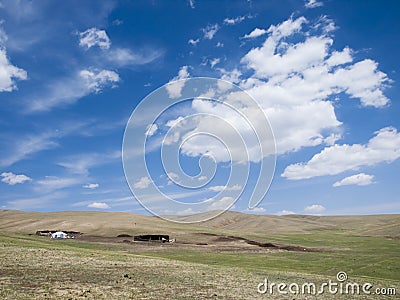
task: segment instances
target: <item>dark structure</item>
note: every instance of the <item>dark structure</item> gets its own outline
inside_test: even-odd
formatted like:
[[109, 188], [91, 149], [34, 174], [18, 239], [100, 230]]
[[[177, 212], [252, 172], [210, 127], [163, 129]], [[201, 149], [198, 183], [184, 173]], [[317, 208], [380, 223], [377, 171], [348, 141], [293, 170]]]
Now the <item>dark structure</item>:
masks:
[[136, 241], [154, 242], [163, 242], [161, 243], [169, 242], [169, 235], [137, 235], [139, 236], [134, 236], [133, 240]]

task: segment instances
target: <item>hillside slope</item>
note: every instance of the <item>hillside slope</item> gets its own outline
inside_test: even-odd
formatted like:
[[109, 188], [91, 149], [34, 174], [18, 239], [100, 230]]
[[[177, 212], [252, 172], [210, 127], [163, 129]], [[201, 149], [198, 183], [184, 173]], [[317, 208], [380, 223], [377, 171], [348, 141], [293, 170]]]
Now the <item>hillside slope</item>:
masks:
[[[317, 231], [332, 230], [353, 235], [384, 236], [400, 238], [400, 215], [339, 216], [318, 216], [296, 215], [279, 216], [269, 215], [254, 215], [235, 212], [226, 212], [214, 219], [202, 223], [186, 224], [169, 222], [157, 217], [121, 212], [101, 212], [75, 211], [42, 213], [7, 210], [0, 210], [0, 231], [34, 233], [38, 230], [55, 229], [79, 231], [86, 234], [104, 236], [112, 236], [123, 233], [133, 234], [154, 233], [182, 236], [202, 232], [252, 235], [305, 234]], [[177, 217], [178, 221], [187, 222], [194, 218], [200, 218], [195, 216]]]

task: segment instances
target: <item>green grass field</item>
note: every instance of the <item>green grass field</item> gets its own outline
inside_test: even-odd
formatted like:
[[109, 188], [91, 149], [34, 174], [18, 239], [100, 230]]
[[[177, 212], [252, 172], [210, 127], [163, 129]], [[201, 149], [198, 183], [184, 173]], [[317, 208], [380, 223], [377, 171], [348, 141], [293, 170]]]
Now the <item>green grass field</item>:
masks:
[[292, 283], [312, 282], [319, 284], [330, 279], [335, 280], [336, 272], [345, 271], [348, 275], [348, 281], [362, 283], [369, 282], [375, 287], [395, 288], [398, 292], [400, 274], [399, 251], [400, 241], [377, 237], [350, 236], [338, 233], [326, 231], [312, 234], [275, 236], [270, 239], [275, 241], [329, 249], [321, 252], [296, 252], [280, 251], [268, 253], [212, 253], [192, 250], [170, 249], [163, 251], [146, 251], [136, 252], [132, 244], [107, 244], [91, 243], [75, 240], [53, 240], [46, 238], [15, 233], [0, 233], [0, 299], [195, 299], [365, 299], [398, 299], [398, 295], [382, 296], [373, 295], [365, 296], [323, 294], [315, 298], [298, 296], [263, 295], [257, 294], [257, 285], [267, 277], [270, 281]]
[[[228, 212], [213, 220], [196, 224], [183, 224], [167, 222], [159, 218], [125, 213], [72, 212], [39, 213], [15, 211], [0, 211], [0, 299], [211, 299], [400, 299], [400, 215], [351, 216], [329, 217], [295, 215], [289, 216], [249, 215], [233, 212]], [[274, 283], [299, 284], [311, 282], [318, 286], [331, 280], [337, 283], [336, 274], [341, 271], [347, 273], [348, 279], [345, 283], [371, 283], [374, 288], [391, 288], [390, 293], [396, 290], [396, 295], [361, 294], [333, 295], [326, 290], [322, 295], [292, 294], [282, 295], [275, 290], [273, 294], [259, 294], [256, 287], [266, 279]], [[115, 237], [122, 233], [135, 234], [168, 234], [178, 241], [173, 244], [159, 244], [127, 243]], [[33, 235], [35, 230], [58, 229], [85, 232], [81, 238], [73, 240], [53, 240]], [[286, 251], [249, 244], [241, 238], [259, 242], [308, 248], [318, 251]]]

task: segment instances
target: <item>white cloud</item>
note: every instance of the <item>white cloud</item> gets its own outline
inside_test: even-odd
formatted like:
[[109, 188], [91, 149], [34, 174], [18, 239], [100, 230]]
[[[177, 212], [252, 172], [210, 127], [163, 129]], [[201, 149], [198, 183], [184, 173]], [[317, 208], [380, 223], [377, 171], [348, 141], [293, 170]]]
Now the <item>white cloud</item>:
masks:
[[6, 49], [0, 44], [0, 92], [11, 92], [17, 88], [15, 80], [27, 80], [27, 73], [26, 71], [11, 64], [7, 56]]
[[239, 23], [243, 21], [247, 17], [243, 16], [239, 16], [235, 18], [225, 18], [223, 22], [224, 22], [225, 25], [234, 25]]
[[266, 209], [262, 207], [255, 207], [251, 209], [247, 208], [247, 209], [243, 211], [246, 212], [251, 212], [249, 213], [253, 212], [258, 213], [266, 212]]
[[189, 39], [188, 44], [193, 45], [195, 45], [200, 42], [200, 41], [199, 37], [198, 39], [194, 40], [196, 39]]
[[236, 84], [240, 82], [240, 78], [242, 74], [240, 70], [236, 69], [236, 68], [230, 71], [228, 71], [222, 68], [218, 68], [218, 72], [219, 70], [221, 74], [221, 79], [224, 80], [234, 83], [236, 83]]
[[334, 30], [338, 29], [335, 24], [333, 20], [329, 18], [326, 15], [322, 15], [313, 27], [313, 29], [321, 29], [324, 34], [328, 34], [334, 31]]
[[275, 214], [280, 215], [288, 215], [295, 214], [295, 212], [288, 210], [281, 210], [283, 211], [279, 211], [279, 212]]
[[[4, 139], [4, 142], [0, 144], [0, 149], [5, 150], [9, 150], [0, 154], [0, 166], [5, 167], [9, 166], [21, 160], [29, 158], [38, 152], [55, 148], [59, 146], [58, 139], [73, 134], [82, 133], [82, 128], [88, 123], [81, 122], [76, 120], [72, 123], [58, 123], [56, 129], [50, 125], [51, 129], [44, 132], [14, 137], [8, 139]], [[3, 145], [8, 145], [1, 147]]]
[[321, 213], [325, 211], [327, 209], [323, 206], [318, 204], [315, 204], [308, 206], [304, 208], [304, 211], [308, 213]]
[[185, 118], [184, 118], [180, 116], [179, 117], [173, 120], [166, 121], [168, 122], [165, 125], [168, 127], [172, 127], [176, 126], [181, 122], [185, 120]]
[[234, 206], [233, 204], [236, 200], [232, 197], [224, 197], [220, 199], [215, 201], [211, 204], [208, 206], [208, 210], [223, 210], [229, 208], [234, 208]]
[[309, 0], [305, 3], [305, 7], [308, 8], [314, 8], [318, 7], [323, 6], [323, 5], [322, 1], [313, 0]]
[[107, 209], [111, 207], [106, 203], [104, 202], [93, 202], [89, 204], [88, 203], [87, 207], [92, 208], [103, 209]]
[[289, 165], [283, 172], [282, 176], [293, 180], [310, 178], [318, 176], [338, 174], [350, 170], [357, 170], [361, 167], [375, 165], [384, 162], [390, 163], [400, 157], [400, 133], [398, 133], [396, 128], [390, 127], [386, 127], [376, 132], [374, 137], [370, 139], [367, 144], [356, 144], [350, 145], [346, 144], [327, 147], [319, 153], [314, 155], [308, 162]]
[[160, 57], [164, 52], [160, 50], [150, 49], [142, 49], [135, 52], [129, 49], [125, 48], [115, 48], [108, 51], [104, 52], [104, 58], [114, 65], [118, 67], [123, 67], [135, 65], [141, 65], [149, 63], [155, 60]]
[[92, 183], [84, 185], [81, 187], [88, 189], [95, 189], [99, 187], [99, 184], [97, 183]]
[[196, 8], [195, 7], [195, 0], [189, 0], [189, 4], [192, 9]]
[[206, 27], [202, 29], [202, 30], [204, 34], [204, 38], [209, 40], [213, 39], [213, 38], [219, 29], [220, 28], [218, 24], [213, 24], [215, 25], [209, 25]]
[[345, 178], [341, 180], [334, 183], [333, 186], [333, 187], [337, 187], [349, 185], [353, 185], [364, 186], [369, 185], [374, 183], [373, 178], [374, 180], [374, 176], [363, 173], [358, 173], [360, 174], [353, 175]]
[[[323, 99], [332, 94], [344, 92], [353, 98], [359, 98], [363, 106], [381, 107], [387, 104], [388, 100], [382, 93], [388, 80], [387, 75], [377, 69], [377, 63], [369, 59], [364, 60], [351, 65], [346, 65], [353, 60], [350, 49], [346, 47], [343, 51], [329, 51], [333, 44], [333, 40], [324, 34], [320, 36], [308, 36], [304, 33], [305, 41], [294, 44], [289, 44], [281, 39], [300, 31], [307, 21], [303, 16], [295, 20], [290, 19], [277, 26], [272, 25], [268, 30], [269, 36], [262, 47], [254, 48], [242, 58], [242, 62], [250, 69], [254, 70], [254, 77], [259, 80], [268, 79], [276, 84], [273, 85], [282, 87], [285, 83], [299, 86], [302, 92], [299, 96], [306, 95], [313, 90], [317, 99]], [[286, 88], [291, 91], [290, 86]]]
[[18, 175], [11, 172], [3, 172], [1, 175], [2, 178], [1, 181], [8, 184], [9, 185], [21, 184], [27, 181], [29, 181], [33, 180], [29, 177], [23, 174], [18, 174]]
[[222, 48], [223, 46], [224, 48], [224, 44], [221, 42], [217, 42], [216, 47]]
[[[337, 120], [333, 103], [329, 101], [332, 96], [344, 92], [351, 97], [360, 98], [362, 105], [378, 107], [388, 104], [388, 100], [382, 92], [388, 79], [385, 74], [379, 71], [375, 62], [367, 59], [353, 64], [352, 50], [347, 47], [340, 51], [332, 49], [333, 39], [327, 36], [325, 27], [320, 25], [331, 22], [324, 17], [316, 25], [321, 26], [322, 34], [310, 35], [307, 27], [303, 29], [304, 26], [315, 27], [315, 24], [311, 24], [303, 17], [294, 20], [290, 19], [276, 26], [272, 25], [268, 30], [268, 36], [262, 46], [251, 49], [242, 59], [242, 63], [249, 69], [254, 71], [253, 75], [241, 82], [241, 87], [245, 88], [263, 107], [274, 131], [278, 154], [297, 150], [303, 147], [324, 144], [331, 144], [336, 140], [340, 138], [341, 122]], [[288, 37], [295, 33], [305, 38], [302, 42], [289, 43], [282, 37]]]
[[38, 191], [43, 192], [43, 191], [48, 192], [52, 191], [67, 188], [78, 184], [82, 181], [78, 178], [62, 178], [54, 176], [46, 176], [43, 180], [38, 180], [34, 183], [37, 185], [35, 189]]
[[36, 135], [32, 135], [26, 136], [15, 141], [14, 150], [7, 156], [3, 156], [0, 160], [0, 166], [9, 166], [38, 152], [45, 150], [54, 148], [58, 146], [58, 143], [54, 139], [57, 135], [53, 133], [46, 132], [41, 134]]
[[255, 28], [253, 31], [248, 34], [246, 34], [246, 35], [242, 37], [246, 39], [252, 38], [255, 38], [265, 34], [268, 32], [267, 30], [258, 28]]
[[175, 99], [180, 97], [181, 95], [182, 90], [184, 86], [185, 82], [183, 79], [186, 79], [190, 77], [190, 75], [188, 71], [188, 66], [183, 66], [179, 71], [177, 76], [172, 79], [166, 87], [168, 93], [170, 98]]
[[145, 135], [149, 137], [154, 135], [155, 133], [158, 129], [158, 128], [157, 124], [153, 123], [154, 124], [150, 124], [147, 128]]
[[115, 87], [115, 83], [119, 82], [120, 79], [118, 74], [116, 72], [108, 70], [89, 70], [85, 69], [79, 72], [79, 76], [84, 80], [84, 84], [89, 91], [97, 93], [101, 91], [103, 88], [108, 86]]
[[389, 101], [387, 97], [383, 95], [384, 84], [389, 81], [386, 74], [377, 70], [378, 64], [370, 59], [366, 59], [348, 67], [336, 71], [334, 78], [338, 86], [343, 88], [343, 90], [353, 98], [359, 98], [363, 106], [383, 107], [389, 103]]
[[211, 68], [215, 68], [213, 67], [220, 62], [220, 58], [215, 58], [211, 60], [210, 59], [210, 64]]
[[117, 150], [117, 151], [106, 153], [84, 153], [77, 155], [73, 155], [65, 158], [64, 160], [57, 164], [69, 170], [72, 174], [89, 175], [89, 169], [102, 165], [113, 162], [121, 158], [121, 151]]
[[74, 103], [81, 98], [93, 93], [99, 93], [105, 88], [110, 86], [112, 88], [116, 87], [116, 83], [120, 80], [119, 76], [115, 71], [94, 69], [91, 70], [83, 69], [69, 77], [59, 79], [49, 83], [49, 88], [41, 95], [36, 96], [33, 100], [29, 98], [29, 102], [26, 102], [28, 108], [28, 112], [48, 111], [56, 107], [69, 105]]
[[[196, 213], [197, 212], [192, 209], [192, 208], [188, 208], [180, 211], [174, 212], [176, 215], [183, 216], [191, 215]], [[171, 213], [170, 211], [169, 213]]]
[[[241, 58], [241, 65], [231, 71], [220, 68], [221, 78], [238, 84], [258, 102], [268, 119], [274, 132], [277, 155], [297, 151], [305, 147], [311, 147], [321, 145], [332, 145], [341, 138], [343, 130], [335, 112], [334, 102], [337, 97], [346, 94], [351, 98], [358, 98], [363, 106], [381, 107], [388, 104], [388, 100], [382, 93], [389, 80], [385, 74], [378, 70], [377, 63], [369, 59], [355, 62], [354, 53], [349, 47], [335, 50], [333, 38], [326, 27], [334, 28], [333, 22], [323, 16], [315, 22], [310, 22], [303, 17], [296, 18], [291, 18], [279, 24], [269, 26], [264, 40]], [[219, 116], [235, 128], [239, 128], [241, 137], [247, 138], [252, 134], [243, 120], [230, 113], [224, 105], [194, 99], [191, 108], [197, 113]], [[218, 162], [227, 160], [228, 155], [224, 146], [206, 137], [197, 137], [185, 142], [181, 149], [187, 156], [198, 156], [209, 152]], [[217, 136], [225, 137], [229, 130], [228, 126], [216, 127], [211, 118], [203, 117], [191, 122], [179, 131], [174, 142], [179, 142], [184, 138], [200, 132], [212, 132]], [[246, 159], [240, 146], [241, 141], [229, 135], [229, 141], [233, 141], [229, 149], [232, 157]], [[256, 151], [260, 144], [246, 144], [251, 161], [260, 161]], [[254, 115], [249, 111], [245, 112], [253, 124], [261, 121], [261, 117]], [[350, 101], [344, 96], [342, 101]]]
[[168, 172], [167, 174], [168, 178], [175, 180], [178, 180], [179, 179], [179, 175], [173, 172]]
[[102, 49], [109, 49], [111, 44], [111, 42], [107, 34], [104, 30], [100, 30], [96, 28], [90, 28], [83, 32], [79, 33], [80, 39], [79, 44], [81, 47], [85, 47], [89, 49], [94, 46], [98, 46]]
[[230, 187], [224, 186], [215, 186], [209, 187], [209, 190], [217, 192], [224, 191], [222, 190], [231, 191], [235, 191], [243, 189], [241, 188], [243, 187], [237, 184], [234, 185]]
[[300, 31], [304, 23], [308, 23], [305, 17], [300, 17], [294, 20], [291, 18], [281, 23], [276, 26], [275, 25], [271, 25], [268, 30], [268, 31], [275, 40], [279, 40], [282, 38], [287, 37], [291, 35], [296, 32]]
[[148, 187], [152, 182], [148, 177], [141, 177], [134, 185], [133, 187], [139, 189], [144, 189]]
[[207, 176], [201, 175], [203, 176], [198, 177], [199, 182], [200, 181], [203, 181], [208, 179]]

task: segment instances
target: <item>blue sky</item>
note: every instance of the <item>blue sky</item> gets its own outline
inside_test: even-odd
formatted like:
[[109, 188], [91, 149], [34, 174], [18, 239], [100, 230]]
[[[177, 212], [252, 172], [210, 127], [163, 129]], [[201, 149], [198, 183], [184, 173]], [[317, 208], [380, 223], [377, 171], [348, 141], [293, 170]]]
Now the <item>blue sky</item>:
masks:
[[[348, 215], [387, 213], [400, 213], [399, 188], [400, 153], [399, 84], [400, 12], [398, 1], [182, 1], [68, 1], [62, 4], [51, 1], [0, 1], [0, 208], [33, 211], [86, 210], [125, 211], [149, 214], [134, 198], [125, 179], [121, 151], [125, 128], [130, 116], [141, 100], [154, 90], [173, 80], [197, 77], [210, 77], [233, 82], [254, 98], [267, 116], [275, 136], [276, 150], [275, 174], [266, 197], [254, 210], [248, 208], [249, 197], [258, 175], [259, 161], [248, 159], [254, 173], [250, 173], [247, 190], [243, 183], [226, 186], [228, 171], [242, 162], [226, 162], [222, 147], [201, 139], [185, 143], [179, 157], [184, 171], [193, 177], [199, 173], [199, 158], [207, 153], [214, 156], [217, 175], [202, 188], [194, 191], [182, 188], [177, 174], [165, 171], [157, 158], [160, 150], [146, 153], [151, 176], [133, 177], [131, 185], [144, 193], [152, 181], [165, 193], [176, 199], [185, 199], [190, 202], [209, 199], [223, 190], [233, 193], [219, 200], [227, 204], [243, 189], [245, 190], [231, 210], [254, 213], [281, 214], [293, 213], [331, 215], [343, 214]], [[207, 112], [223, 116], [226, 112], [218, 106], [208, 107], [204, 101], [190, 101], [158, 119], [148, 141], [162, 135], [161, 127], [181, 120], [191, 113]], [[203, 120], [181, 127], [180, 136], [175, 142], [182, 143], [184, 135], [205, 129], [210, 124]], [[180, 86], [169, 92], [180, 94]], [[232, 116], [231, 124], [241, 127]], [[255, 123], [260, 120], [255, 116], [249, 120]], [[210, 205], [209, 210], [222, 207]]]

